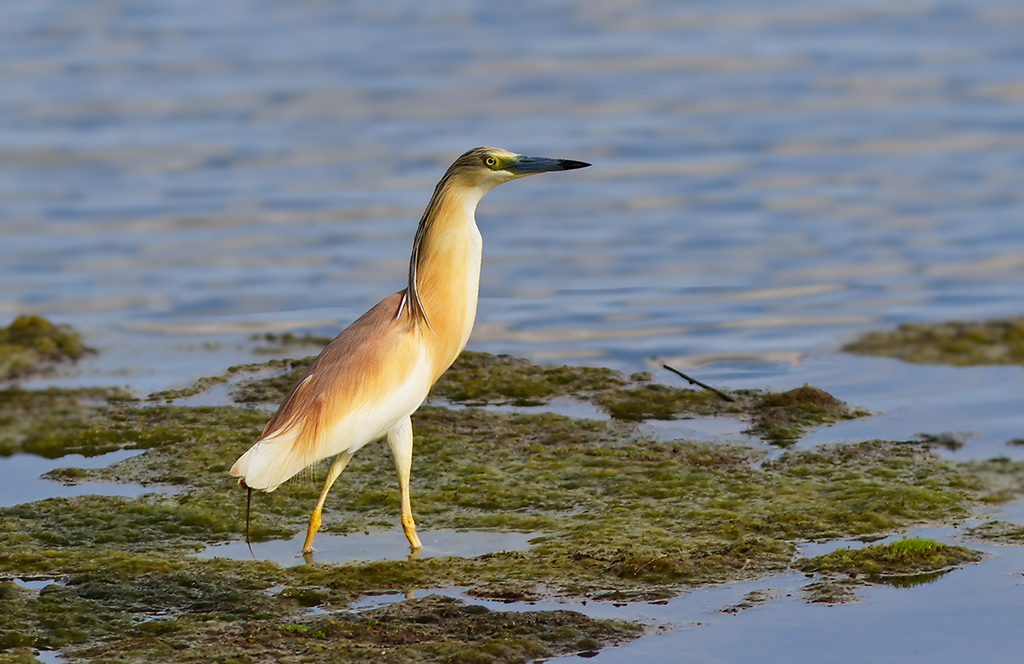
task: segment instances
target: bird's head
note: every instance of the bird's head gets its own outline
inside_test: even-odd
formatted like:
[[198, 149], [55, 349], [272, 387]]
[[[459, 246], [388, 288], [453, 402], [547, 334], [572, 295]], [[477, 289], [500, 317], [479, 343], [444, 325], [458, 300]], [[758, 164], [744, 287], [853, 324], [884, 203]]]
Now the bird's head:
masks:
[[498, 148], [488, 147], [480, 147], [469, 151], [458, 158], [449, 169], [445, 179], [454, 179], [464, 186], [481, 189], [485, 192], [501, 183], [539, 173], [583, 168], [591, 165], [586, 162], [562, 159], [524, 156]]

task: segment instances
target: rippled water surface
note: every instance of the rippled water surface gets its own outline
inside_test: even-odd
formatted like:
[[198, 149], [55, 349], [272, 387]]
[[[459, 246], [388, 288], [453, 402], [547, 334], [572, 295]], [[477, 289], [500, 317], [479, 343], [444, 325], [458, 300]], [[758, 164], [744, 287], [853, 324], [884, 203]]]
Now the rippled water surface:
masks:
[[[879, 2], [874, 0], [677, 2], [668, 0], [486, 3], [197, 1], [158, 2], [37, 0], [0, 6], [0, 315], [34, 312], [77, 326], [101, 352], [56, 382], [127, 385], [138, 392], [184, 385], [238, 362], [259, 360], [251, 334], [289, 329], [331, 335], [383, 297], [403, 287], [414, 228], [437, 180], [455, 156], [478, 144], [593, 162], [593, 168], [506, 184], [487, 195], [477, 214], [485, 242], [480, 306], [470, 348], [562, 363], [589, 363], [636, 371], [668, 361], [730, 388], [817, 385], [881, 415], [815, 432], [806, 444], [951, 431], [968, 434], [959, 457], [1024, 456], [1006, 440], [1024, 437], [1021, 367], [952, 370], [835, 354], [857, 332], [906, 322], [1005, 317], [1024, 313], [1024, 6], [1017, 0]], [[708, 422], [694, 424], [697, 436], [739, 435]], [[723, 645], [704, 640], [694, 653], [733, 653]]]
[[1023, 7], [1018, 2], [654, 2], [543, 3], [93, 2], [41, 0], [0, 7], [0, 74], [5, 90], [0, 111], [0, 312], [33, 310], [80, 326], [108, 353], [102, 373], [119, 371], [158, 383], [182, 381], [177, 362], [160, 361], [193, 339], [295, 327], [333, 331], [403, 284], [412, 232], [437, 179], [454, 156], [478, 144], [594, 162], [593, 168], [507, 184], [486, 196], [477, 215], [486, 241], [480, 310], [471, 348], [635, 368], [651, 357], [796, 359], [807, 353], [830, 351], [855, 332], [898, 322], [1012, 315], [1024, 309], [1024, 89]]

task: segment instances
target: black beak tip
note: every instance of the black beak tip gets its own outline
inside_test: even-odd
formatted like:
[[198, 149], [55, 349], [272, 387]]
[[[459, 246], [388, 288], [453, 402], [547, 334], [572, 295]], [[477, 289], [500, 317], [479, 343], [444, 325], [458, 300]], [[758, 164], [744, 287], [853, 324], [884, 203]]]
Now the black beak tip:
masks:
[[560, 164], [563, 170], [571, 170], [583, 168], [591, 166], [591, 164], [586, 162], [572, 160], [560, 159]]

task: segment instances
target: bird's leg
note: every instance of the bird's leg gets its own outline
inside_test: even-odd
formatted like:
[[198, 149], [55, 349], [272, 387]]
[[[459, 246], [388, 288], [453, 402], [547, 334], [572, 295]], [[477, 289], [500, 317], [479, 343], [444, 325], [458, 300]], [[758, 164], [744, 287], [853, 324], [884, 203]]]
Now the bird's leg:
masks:
[[312, 543], [317, 532], [321, 524], [321, 514], [326, 498], [331, 487], [351, 459], [353, 455], [344, 451], [334, 459], [328, 471], [327, 477], [318, 502], [310, 518], [307, 534], [302, 552], [307, 553], [312, 552]]
[[409, 486], [413, 445], [413, 437], [411, 419], [407, 416], [394, 425], [388, 433], [387, 440], [393, 456], [400, 486], [401, 508], [401, 520], [404, 532], [410, 544], [413, 549], [420, 549], [422, 546], [418, 536], [412, 514]]

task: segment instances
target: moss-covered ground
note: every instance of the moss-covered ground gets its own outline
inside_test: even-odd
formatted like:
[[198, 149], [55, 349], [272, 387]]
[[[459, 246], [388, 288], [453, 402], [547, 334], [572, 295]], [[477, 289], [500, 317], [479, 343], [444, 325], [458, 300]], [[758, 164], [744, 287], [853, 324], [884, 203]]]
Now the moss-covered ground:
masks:
[[919, 537], [905, 537], [887, 544], [876, 544], [860, 548], [845, 547], [821, 556], [796, 561], [793, 566], [806, 574], [815, 576], [815, 580], [803, 588], [804, 600], [810, 603], [829, 604], [845, 604], [859, 601], [856, 590], [871, 583], [880, 583], [905, 588], [932, 582], [959, 566], [980, 561], [984, 555], [967, 547], [950, 545]]
[[[466, 351], [434, 386], [430, 397], [432, 403], [457, 403], [469, 406], [508, 405], [523, 407], [544, 405], [557, 397], [568, 397], [595, 404], [613, 419], [634, 422], [655, 419], [665, 420], [702, 416], [730, 416], [750, 421], [748, 432], [769, 442], [785, 446], [799, 439], [808, 428], [869, 415], [867, 411], [849, 406], [823, 391], [807, 386], [781, 393], [768, 393], [757, 390], [741, 390], [733, 392], [734, 401], [727, 401], [707, 390], [682, 388], [655, 383], [648, 372], [638, 372], [628, 377], [608, 368], [570, 367], [544, 368], [521, 358]], [[276, 404], [283, 398], [313, 358], [278, 362], [276, 366], [287, 366], [287, 371], [243, 381], [231, 392], [236, 402], [254, 404]], [[229, 375], [258, 370], [261, 364], [229, 368]], [[209, 381], [223, 380], [219, 378], [202, 378], [188, 394], [194, 393]]]
[[[543, 533], [530, 550], [479, 556], [283, 568], [269, 562], [197, 559], [189, 554], [207, 544], [243, 537], [246, 497], [226, 470], [257, 436], [272, 413], [256, 407], [133, 403], [119, 390], [0, 393], [0, 445], [7, 452], [98, 454], [118, 447], [147, 450], [107, 469], [53, 471], [54, 480], [175, 484], [180, 492], [131, 498], [90, 496], [47, 500], [0, 510], [0, 579], [53, 579], [41, 590], [0, 582], [0, 645], [12, 657], [29, 656], [21, 648], [60, 648], [67, 660], [239, 662], [277, 660], [512, 662], [593, 650], [634, 637], [640, 628], [563, 612], [505, 613], [435, 597], [359, 613], [341, 611], [364, 593], [458, 586], [479, 597], [539, 597], [551, 594], [613, 601], [665, 599], [689, 586], [762, 576], [794, 567], [818, 574], [835, 588], [870, 575], [864, 561], [794, 560], [799, 541], [885, 536], [921, 524], [954, 523], [1018, 493], [1024, 484], [1024, 463], [956, 464], [934, 455], [920, 442], [873, 441], [808, 451], [789, 450], [767, 460], [765, 448], [648, 439], [639, 433], [636, 419], [716, 414], [746, 419], [753, 433], [770, 440], [793, 440], [809, 427], [864, 414], [807, 385], [785, 393], [737, 392], [733, 403], [706, 392], [656, 385], [648, 375], [625, 376], [603, 369], [544, 369], [524, 361], [469, 353], [437, 386], [433, 402], [414, 415], [413, 507], [421, 532], [449, 528]], [[398, 525], [399, 503], [393, 467], [384, 444], [368, 445], [353, 460], [327, 499], [323, 531], [345, 533]], [[251, 535], [256, 540], [289, 537], [302, 530], [320, 489], [323, 467], [253, 500]], [[589, 421], [542, 412], [498, 412], [452, 404], [545, 403], [558, 395], [595, 403], [611, 417]], [[287, 361], [259, 368], [275, 374], [248, 379], [235, 385], [235, 400], [263, 402], [280, 398], [304, 363]], [[935, 570], [932, 550], [899, 570], [906, 574]], [[785, 436], [761, 427], [782, 427]]]
[[844, 351], [857, 354], [892, 357], [920, 364], [982, 365], [1005, 364], [1024, 364], [1024, 317], [1004, 320], [973, 322], [956, 321], [925, 324], [902, 324], [894, 330], [875, 331], [864, 335], [845, 346]]
[[16, 380], [33, 374], [44, 373], [53, 369], [55, 365], [67, 362], [73, 362], [94, 351], [84, 345], [79, 334], [66, 325], [55, 325], [41, 316], [18, 316], [7, 328], [0, 328], [0, 381]]
[[799, 560], [795, 566], [800, 571], [832, 576], [840, 575], [855, 578], [862, 576], [872, 580], [900, 580], [904, 582], [923, 576], [948, 571], [956, 566], [979, 560], [981, 555], [966, 547], [948, 545], [924, 538], [906, 537], [888, 544], [876, 544], [860, 548], [843, 548], [818, 557]]

